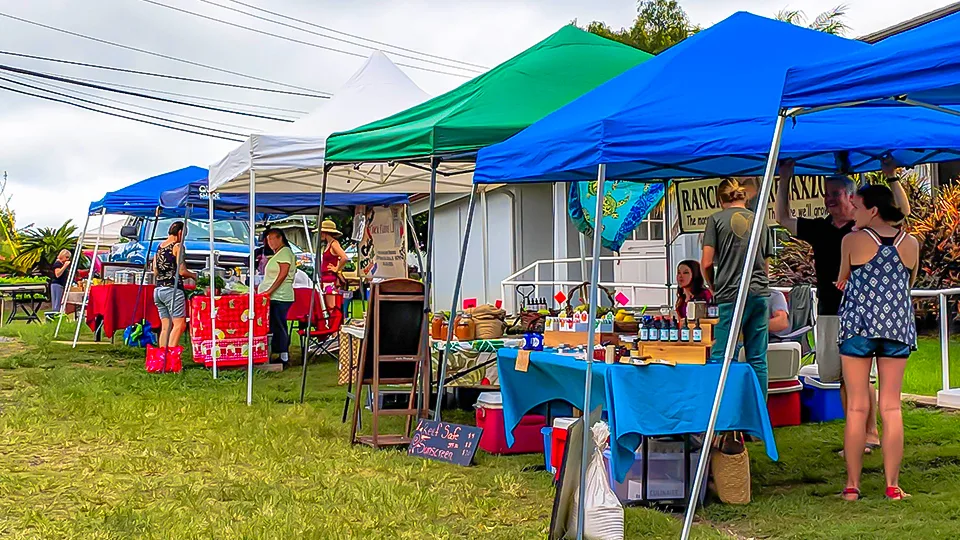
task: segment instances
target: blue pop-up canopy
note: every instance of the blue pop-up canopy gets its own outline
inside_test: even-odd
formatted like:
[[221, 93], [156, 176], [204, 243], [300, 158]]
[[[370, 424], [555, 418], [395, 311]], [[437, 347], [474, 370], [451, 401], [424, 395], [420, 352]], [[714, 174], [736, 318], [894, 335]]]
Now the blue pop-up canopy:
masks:
[[[257, 193], [256, 202], [258, 213], [276, 216], [281, 216], [319, 213], [321, 193], [316, 193]], [[326, 208], [335, 209], [360, 205], [379, 205], [406, 204], [410, 201], [406, 194], [373, 193], [351, 193], [327, 192], [324, 202]], [[206, 211], [208, 204], [207, 180], [205, 175], [203, 180], [163, 192], [160, 197], [160, 204], [165, 208], [183, 208], [190, 206]], [[218, 211], [229, 212], [236, 216], [245, 216], [249, 208], [249, 196], [244, 193], [228, 193], [214, 192], [215, 216]]]
[[[479, 151], [474, 183], [496, 183], [581, 180], [596, 178], [598, 164], [606, 164], [607, 179], [628, 180], [761, 175], [769, 149], [788, 67], [806, 62], [839, 57], [870, 49], [870, 45], [746, 13], [737, 13], [589, 92], [506, 141]], [[878, 170], [880, 157], [890, 151], [901, 164], [910, 165], [923, 161], [957, 159], [957, 153], [942, 151], [933, 155], [928, 149], [960, 148], [960, 119], [922, 109], [886, 107], [868, 116], [838, 109], [811, 116], [799, 124], [786, 126], [780, 156], [797, 159], [797, 174], [823, 174]], [[856, 116], [856, 124], [844, 121]]]
[[917, 102], [930, 105], [945, 106], [960, 106], [960, 12], [885, 40], [873, 46], [841, 58], [828, 59], [792, 68], [787, 72], [781, 104], [785, 107], [807, 107], [846, 104], [866, 101], [881, 100], [880, 104]]
[[[90, 203], [89, 214], [103, 213], [114, 214], [142, 217], [154, 217], [160, 205], [160, 195], [165, 191], [185, 186], [193, 182], [206, 180], [208, 172], [205, 168], [190, 166], [149, 178], [130, 185], [119, 190], [107, 193], [101, 200]], [[161, 217], [183, 217], [183, 209], [167, 208], [161, 210]], [[202, 211], [206, 213], [206, 205]]]

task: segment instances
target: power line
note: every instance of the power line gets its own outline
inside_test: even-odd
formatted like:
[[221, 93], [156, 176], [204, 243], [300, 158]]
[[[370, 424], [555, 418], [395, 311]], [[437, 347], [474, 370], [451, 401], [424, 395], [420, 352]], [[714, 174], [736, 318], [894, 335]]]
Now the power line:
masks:
[[291, 120], [282, 118], [263, 115], [204, 105], [166, 98], [96, 84], [84, 82], [69, 78], [48, 74], [0, 64], [0, 70], [71, 84], [147, 99], [168, 103], [203, 109], [218, 112], [284, 122], [290, 122]]
[[[261, 105], [194, 95], [124, 84], [80, 77], [71, 77], [76, 80], [103, 85], [108, 85], [121, 88], [151, 92], [158, 94], [170, 95], [189, 98], [196, 100], [235, 105], [257, 109], [285, 112], [302, 115], [309, 114], [306, 111]], [[296, 118], [279, 117], [292, 121], [296, 120]], [[248, 112], [241, 109], [235, 109], [239, 111]]]
[[[188, 133], [235, 142], [244, 142], [240, 139], [236, 139], [224, 136], [187, 129], [124, 115], [102, 110], [61, 99], [42, 95], [0, 85], [0, 90], [4, 90], [20, 94], [65, 104], [89, 111], [139, 122], [155, 126]], [[199, 129], [207, 129], [200, 126], [195, 126]]]
[[[367, 44], [321, 33], [258, 15], [209, 0], [199, 0], [200, 2], [219, 7], [223, 9], [249, 16], [253, 18], [329, 39], [356, 46], [372, 50], [378, 50], [378, 48]], [[448, 62], [454, 62], [454, 64], [448, 63], [394, 51], [386, 51], [396, 56], [449, 68], [458, 69], [481, 74], [485, 67], [450, 59], [442, 59]], [[412, 51], [380, 42], [375, 42], [381, 45], [408, 51], [421, 55], [425, 55], [416, 51]], [[366, 39], [358, 36], [350, 36], [362, 40]], [[297, 20], [305, 25], [311, 23]], [[278, 14], [276, 16], [285, 17]]]
[[[255, 33], [272, 37], [286, 41], [304, 45], [319, 49], [345, 54], [351, 56], [362, 58], [366, 58], [365, 54], [343, 50], [278, 34], [231, 22], [192, 11], [158, 2], [154, 0], [140, 0], [142, 1], [157, 6], [225, 25], [250, 31]], [[418, 70], [435, 73], [465, 78], [469, 78], [472, 75], [459, 74], [410, 64], [396, 63], [396, 65]]]
[[[0, 76], [0, 80], [5, 80], [28, 87], [46, 91], [44, 88], [38, 88], [27, 83], [32, 82], [46, 88], [52, 88], [66, 92], [71, 92], [65, 97], [72, 97], [75, 95], [82, 95], [99, 99], [100, 100], [135, 108], [164, 114], [201, 122], [235, 128], [243, 130], [247, 133], [255, 131], [249, 127], [212, 120], [145, 106], [111, 98], [92, 93], [79, 90], [70, 89], [53, 83], [38, 81], [32, 81], [23, 76], [10, 74], [10, 76], [17, 80], [9, 79]], [[242, 133], [224, 132], [230, 134], [247, 136]], [[96, 104], [106, 106], [99, 103]], [[135, 114], [142, 114], [138, 112]]]
[[[437, 55], [423, 52], [352, 34], [293, 17], [269, 10], [237, 0], [226, 0], [228, 1], [237, 4], [262, 12], [327, 31], [357, 39], [378, 45], [400, 50], [424, 56], [457, 63], [485, 70], [490, 69], [486, 66], [467, 62]], [[199, 1], [219, 6], [225, 9], [229, 8], [208, 0], [201, 0]], [[240, 10], [232, 9], [241, 13], [246, 13]], [[337, 39], [327, 35], [331, 39]]]
[[241, 137], [245, 137], [245, 134], [192, 124], [171, 119], [130, 110], [74, 96], [70, 94], [47, 89], [41, 87], [16, 80], [0, 76], [0, 80], [35, 90], [71, 99], [78, 102], [91, 104], [96, 106], [142, 116], [146, 118], [197, 128], [201, 128], [212, 132]]
[[285, 87], [311, 92], [316, 91], [305, 87], [273, 81], [268, 79], [247, 74], [164, 54], [82, 34], [0, 12], [0, 17], [3, 17], [68, 35], [132, 51], [181, 63], [249, 79]]
[[243, 85], [188, 77], [116, 67], [42, 56], [0, 50], [0, 55], [5, 55], [51, 62], [133, 74], [211, 85], [221, 86], [240, 89], [316, 98], [328, 99], [332, 95], [326, 92], [318, 93], [305, 93]]

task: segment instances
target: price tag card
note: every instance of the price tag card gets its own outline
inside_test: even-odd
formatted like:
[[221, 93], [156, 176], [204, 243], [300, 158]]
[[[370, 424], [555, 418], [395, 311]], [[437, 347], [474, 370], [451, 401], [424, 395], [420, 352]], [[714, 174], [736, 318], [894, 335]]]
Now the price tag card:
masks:
[[527, 372], [529, 367], [530, 357], [530, 351], [526, 350], [519, 350], [518, 353], [515, 364], [515, 370], [521, 372]]

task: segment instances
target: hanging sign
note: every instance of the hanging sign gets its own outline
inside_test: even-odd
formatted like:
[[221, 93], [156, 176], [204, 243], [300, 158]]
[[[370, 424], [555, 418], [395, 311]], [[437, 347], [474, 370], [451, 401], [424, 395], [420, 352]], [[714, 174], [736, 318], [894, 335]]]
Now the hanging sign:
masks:
[[406, 248], [407, 244], [406, 227], [406, 205], [394, 205], [390, 206], [357, 206], [354, 221], [362, 223], [362, 237], [358, 244], [359, 266], [363, 276], [378, 279], [407, 278]]
[[[717, 194], [720, 179], [701, 179], [676, 182], [676, 193], [679, 212], [680, 233], [696, 233], [704, 231], [708, 217], [722, 209]], [[793, 217], [816, 218], [827, 216], [823, 201], [825, 176], [794, 176], [790, 192], [790, 207]], [[774, 207], [779, 181], [777, 176], [771, 194], [771, 199], [767, 209], [767, 222], [769, 226], [776, 226]], [[743, 183], [749, 185], [752, 180], [744, 180]]]

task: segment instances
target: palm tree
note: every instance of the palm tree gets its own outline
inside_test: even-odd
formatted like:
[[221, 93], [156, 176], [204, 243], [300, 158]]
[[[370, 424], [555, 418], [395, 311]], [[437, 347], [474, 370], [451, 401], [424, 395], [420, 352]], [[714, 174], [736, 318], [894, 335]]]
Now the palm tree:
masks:
[[12, 261], [13, 265], [23, 274], [35, 272], [45, 275], [50, 273], [52, 265], [60, 251], [64, 249], [71, 250], [75, 247], [78, 239], [75, 233], [77, 228], [69, 220], [58, 228], [52, 228], [48, 227], [23, 230], [20, 242], [20, 252]]
[[[816, 30], [835, 35], [841, 36], [845, 34], [849, 29], [844, 20], [847, 14], [848, 6], [843, 3], [833, 8], [818, 15], [807, 27]], [[776, 14], [775, 19], [797, 25], [804, 25], [807, 19], [805, 13], [800, 10], [793, 10], [783, 9]]]

